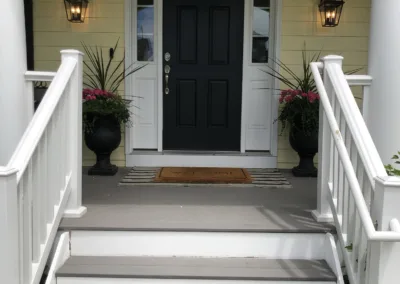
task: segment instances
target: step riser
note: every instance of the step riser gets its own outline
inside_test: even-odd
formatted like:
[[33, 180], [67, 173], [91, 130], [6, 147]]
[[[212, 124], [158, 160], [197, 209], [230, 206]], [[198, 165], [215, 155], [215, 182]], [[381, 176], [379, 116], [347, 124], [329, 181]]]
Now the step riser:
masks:
[[326, 252], [325, 239], [325, 234], [294, 234], [260, 233], [225, 233], [203, 232], [125, 232], [103, 231], [71, 231], [71, 255], [82, 256], [162, 256], [167, 257], [171, 256], [192, 257], [256, 257], [276, 259], [325, 259]]
[[132, 279], [110, 278], [63, 278], [61, 277], [57, 279], [57, 284], [336, 284], [336, 282], [332, 282], [330, 281], [326, 282], [304, 281], [253, 281], [231, 280], [203, 280], [171, 279]]

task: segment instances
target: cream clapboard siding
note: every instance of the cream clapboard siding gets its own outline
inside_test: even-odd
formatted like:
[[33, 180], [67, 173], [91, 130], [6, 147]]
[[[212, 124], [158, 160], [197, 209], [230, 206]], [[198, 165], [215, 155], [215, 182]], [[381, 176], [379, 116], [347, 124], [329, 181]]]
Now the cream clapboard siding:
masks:
[[[301, 74], [301, 51], [305, 41], [307, 49], [312, 53], [319, 52], [322, 48], [322, 55], [331, 54], [341, 54], [344, 58], [344, 69], [349, 70], [361, 67], [365, 67], [360, 73], [367, 73], [369, 25], [370, 13], [370, 0], [349, 0], [345, 3], [341, 20], [339, 26], [335, 28], [324, 28], [321, 26], [320, 15], [318, 11], [317, 4], [320, 0], [283, 0], [282, 15], [281, 50], [281, 60], [292, 68], [297, 74]], [[288, 141], [287, 132], [278, 138], [278, 168], [292, 168], [298, 161], [297, 154], [293, 151]], [[361, 90], [354, 88], [355, 97], [361, 98]]]
[[[87, 18], [83, 24], [73, 24], [67, 21], [65, 11], [63, 0], [34, 0], [34, 42], [35, 70], [48, 71], [56, 71], [60, 63], [60, 50], [71, 48], [82, 50], [81, 41], [84, 41], [88, 45], [95, 46], [99, 46], [103, 48], [104, 55], [108, 55], [109, 48], [113, 47], [118, 38], [120, 38], [119, 48], [116, 53], [117, 60], [122, 58], [124, 42], [124, 0], [90, 0]], [[119, 166], [125, 166], [124, 136], [120, 146], [112, 155], [112, 161]], [[95, 155], [83, 144], [83, 161], [84, 165], [92, 165], [95, 161]]]
[[[322, 49], [322, 54], [342, 54], [345, 58], [344, 67], [351, 69], [359, 67], [366, 67], [367, 61], [370, 9], [370, 0], [348, 0], [345, 5], [340, 25], [335, 28], [321, 28], [320, 18], [317, 6], [318, 0], [283, 0], [281, 44], [281, 59], [297, 73], [301, 74], [301, 51], [305, 41], [308, 50], [317, 52]], [[84, 24], [71, 24], [66, 20], [65, 11], [62, 0], [57, 1], [51, 0], [34, 0], [34, 28], [35, 70], [55, 71], [59, 65], [59, 50], [67, 48], [74, 48], [81, 49], [81, 40], [90, 45], [97, 45], [103, 47], [106, 52], [115, 42], [120, 37], [120, 47], [123, 47], [124, 35], [124, 0], [91, 0], [89, 5], [88, 16]], [[278, 138], [278, 168], [290, 168], [298, 162], [297, 154], [293, 152], [288, 142], [287, 132]], [[112, 159], [115, 164], [125, 166], [124, 143], [123, 139], [120, 148], [113, 153]], [[94, 155], [84, 146], [84, 165], [91, 165], [94, 161]], [[356, 98], [361, 96], [360, 89], [355, 89]], [[123, 49], [119, 49], [117, 54], [121, 54]], [[366, 72], [366, 68], [361, 73]]]

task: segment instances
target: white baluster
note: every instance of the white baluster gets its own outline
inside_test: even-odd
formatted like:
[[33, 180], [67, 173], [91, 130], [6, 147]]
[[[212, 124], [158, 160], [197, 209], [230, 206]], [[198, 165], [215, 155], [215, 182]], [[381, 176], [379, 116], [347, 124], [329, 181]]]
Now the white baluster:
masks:
[[71, 194], [68, 202], [67, 209], [64, 214], [64, 217], [78, 218], [84, 215], [87, 209], [82, 206], [82, 102], [83, 70], [83, 53], [75, 50], [61, 50], [62, 57], [62, 61], [68, 58], [76, 58], [77, 64], [70, 80], [66, 95], [67, 94], [70, 113], [69, 112], [70, 126], [69, 131], [67, 135], [71, 138], [71, 142], [69, 143], [70, 149], [70, 155], [72, 164], [70, 165], [72, 172], [70, 184], [71, 184]]
[[3, 167], [0, 167], [0, 240], [1, 238], [0, 247], [0, 268], [1, 282], [9, 284], [20, 284], [20, 273], [19, 252], [20, 254], [18, 233], [19, 231], [19, 226], [17, 194], [17, 179], [16, 175], [17, 171], [13, 169], [7, 169]]
[[43, 139], [40, 143], [39, 148], [36, 155], [34, 155], [32, 159], [33, 165], [33, 180], [32, 185], [33, 197], [32, 195], [33, 201], [33, 210], [32, 215], [33, 223], [32, 239], [33, 247], [32, 256], [33, 262], [39, 262], [41, 239], [41, 230], [44, 218], [43, 219], [42, 214], [46, 211], [42, 209], [43, 191], [43, 184], [41, 181], [41, 173], [48, 169], [43, 168], [40, 162], [40, 158], [41, 152], [40, 150], [43, 143]]
[[32, 220], [32, 163], [29, 163], [28, 167], [23, 177], [23, 185], [20, 189], [24, 191], [23, 205], [23, 229], [21, 233], [23, 234], [23, 238], [22, 249], [24, 274], [23, 278], [25, 282], [23, 283], [30, 283], [32, 274]]

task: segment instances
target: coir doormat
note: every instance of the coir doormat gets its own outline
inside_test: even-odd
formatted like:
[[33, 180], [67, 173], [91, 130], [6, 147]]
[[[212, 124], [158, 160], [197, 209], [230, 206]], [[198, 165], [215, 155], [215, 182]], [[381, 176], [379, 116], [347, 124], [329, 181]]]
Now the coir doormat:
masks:
[[292, 188], [292, 186], [283, 174], [277, 169], [255, 169], [249, 168], [245, 169], [251, 178], [251, 182], [247, 183], [238, 183], [226, 182], [222, 183], [208, 182], [188, 182], [178, 181], [174, 182], [168, 181], [155, 181], [162, 168], [156, 167], [134, 167], [119, 183], [120, 186], [190, 186], [212, 186], [217, 187], [222, 186], [245, 187], [277, 188]]
[[251, 183], [252, 179], [249, 173], [245, 169], [239, 168], [220, 168], [198, 167], [162, 167], [158, 172], [155, 178], [155, 182], [168, 183], [211, 183], [209, 184], [218, 183]]

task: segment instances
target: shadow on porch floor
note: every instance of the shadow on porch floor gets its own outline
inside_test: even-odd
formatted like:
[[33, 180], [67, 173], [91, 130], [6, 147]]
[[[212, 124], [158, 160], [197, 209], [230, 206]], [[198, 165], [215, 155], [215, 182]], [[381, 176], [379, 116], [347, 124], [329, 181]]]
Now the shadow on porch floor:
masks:
[[62, 219], [61, 228], [67, 230], [71, 229], [110, 230], [151, 230], [198, 231], [294, 232], [305, 233], [334, 232], [334, 227], [329, 224], [316, 223], [313, 219], [310, 212], [316, 208], [316, 178], [294, 178], [289, 170], [281, 170], [294, 187], [289, 189], [283, 188], [200, 187], [118, 186], [120, 179], [131, 170], [123, 167], [115, 177], [108, 177], [88, 176], [85, 167], [83, 178], [83, 203], [89, 210], [82, 219]]

